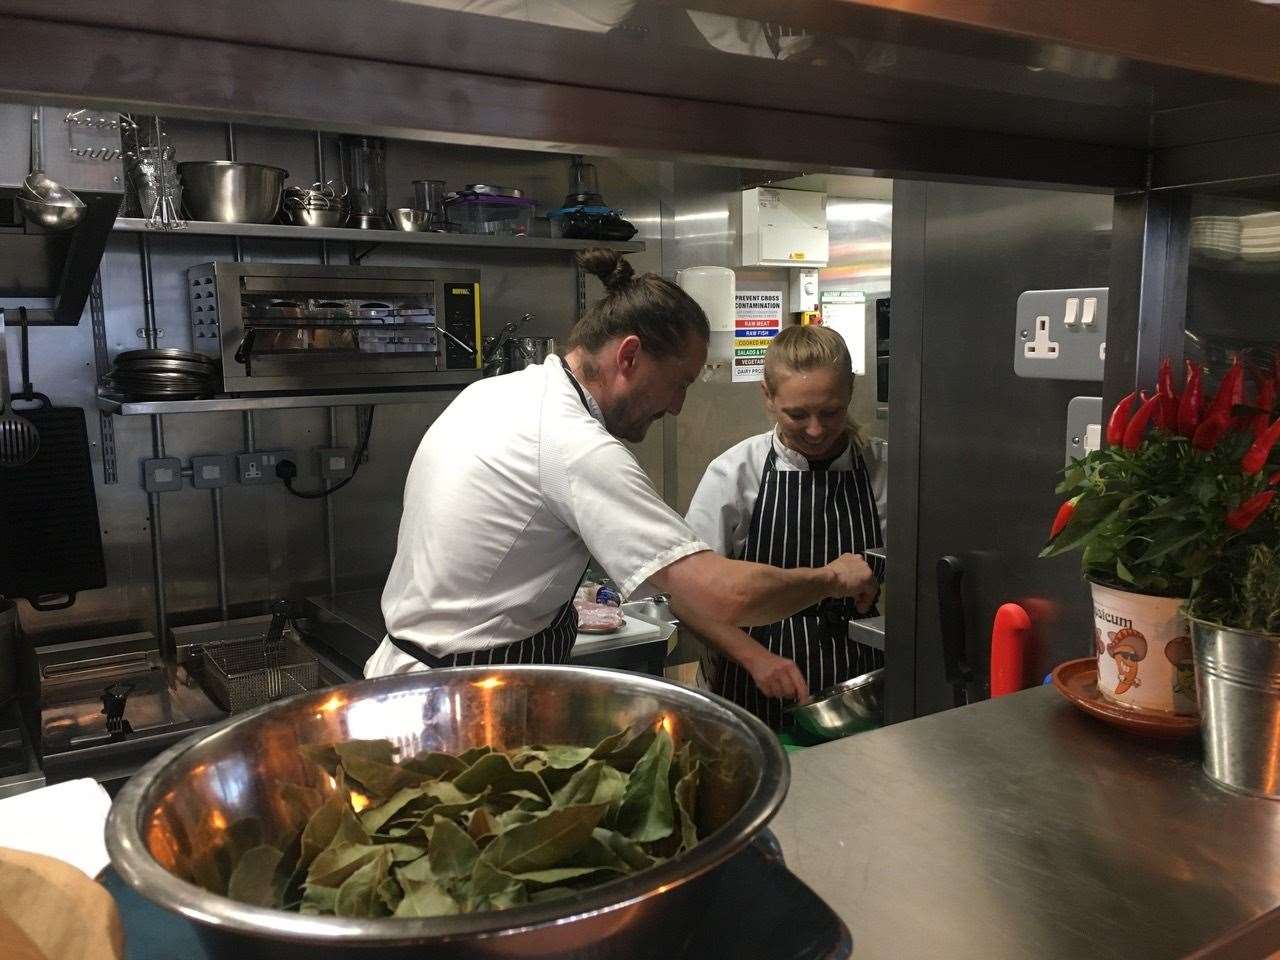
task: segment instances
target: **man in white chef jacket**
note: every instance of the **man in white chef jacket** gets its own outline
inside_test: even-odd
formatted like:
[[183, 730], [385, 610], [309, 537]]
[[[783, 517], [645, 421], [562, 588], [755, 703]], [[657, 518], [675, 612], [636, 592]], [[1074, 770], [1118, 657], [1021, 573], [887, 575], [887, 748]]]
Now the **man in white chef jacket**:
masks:
[[709, 331], [700, 307], [676, 285], [651, 273], [635, 277], [629, 264], [612, 250], [580, 252], [579, 264], [602, 279], [607, 293], [573, 326], [564, 356], [468, 387], [427, 430], [408, 472], [395, 558], [381, 600], [388, 635], [364, 667], [369, 677], [432, 667], [502, 663], [567, 662], [578, 627], [573, 597], [592, 555], [628, 597], [644, 586], [671, 594], [690, 627], [717, 622], [745, 626], [770, 623], [829, 597], [851, 597], [863, 605], [871, 604], [878, 585], [863, 558], [846, 554], [824, 567], [788, 569], [727, 559], [711, 550], [660, 497], [623, 441], [638, 442], [663, 414], [679, 414], [688, 387], [703, 369]]

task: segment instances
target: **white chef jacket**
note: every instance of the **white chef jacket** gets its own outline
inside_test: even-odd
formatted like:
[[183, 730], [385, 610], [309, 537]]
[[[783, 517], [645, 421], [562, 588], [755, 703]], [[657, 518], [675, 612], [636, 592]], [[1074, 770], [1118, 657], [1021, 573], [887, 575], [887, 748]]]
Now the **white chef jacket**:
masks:
[[[686, 518], [695, 532], [718, 553], [731, 558], [741, 558], [760, 486], [764, 465], [771, 447], [776, 453], [776, 468], [781, 471], [810, 469], [807, 458], [785, 445], [775, 430], [751, 437], [735, 445], [711, 462], [693, 496]], [[883, 530], [887, 513], [883, 444], [859, 449], [866, 464]], [[853, 469], [852, 448], [848, 448], [829, 466], [829, 470], [849, 470]]]
[[[627, 596], [653, 575], [683, 557], [710, 549], [662, 499], [627, 447], [606, 431], [598, 404], [586, 389], [587, 409], [558, 357], [551, 355], [545, 363], [469, 385], [428, 429], [413, 459], [406, 482], [396, 555], [381, 600], [387, 632], [440, 657], [519, 642], [547, 627], [574, 592], [592, 555]], [[422, 666], [385, 639], [365, 665], [366, 677], [402, 672]]]

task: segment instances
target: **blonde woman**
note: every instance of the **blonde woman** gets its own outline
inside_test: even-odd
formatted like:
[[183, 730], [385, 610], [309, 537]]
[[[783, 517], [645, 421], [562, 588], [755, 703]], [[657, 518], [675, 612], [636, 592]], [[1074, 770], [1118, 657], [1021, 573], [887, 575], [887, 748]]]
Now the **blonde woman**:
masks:
[[[841, 335], [821, 326], [794, 326], [783, 329], [768, 348], [764, 363], [763, 398], [777, 428], [736, 444], [709, 465], [692, 500], [687, 519], [697, 536], [725, 556], [788, 568], [821, 566], [844, 553], [858, 554], [883, 545], [882, 528], [871, 476], [859, 438], [847, 415], [853, 388], [852, 360]], [[707, 677], [713, 690], [756, 714], [773, 728], [780, 728], [786, 700], [803, 701], [813, 692], [884, 665], [883, 653], [848, 639], [848, 620], [875, 613], [873, 605], [865, 600], [857, 606], [852, 601], [824, 602], [777, 622], [745, 631], [727, 626], [702, 633], [713, 651]], [[876, 597], [883, 574], [882, 561], [863, 562], [864, 598]]]

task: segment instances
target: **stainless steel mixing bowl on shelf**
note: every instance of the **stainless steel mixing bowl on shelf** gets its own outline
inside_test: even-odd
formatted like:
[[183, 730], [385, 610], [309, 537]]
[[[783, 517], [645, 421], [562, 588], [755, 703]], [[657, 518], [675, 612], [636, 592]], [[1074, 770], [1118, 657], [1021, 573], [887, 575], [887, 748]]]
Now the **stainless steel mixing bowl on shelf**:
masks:
[[[421, 958], [630, 958], [672, 955], [701, 916], [699, 889], [712, 878], [711, 871], [750, 843], [780, 807], [790, 781], [787, 760], [775, 736], [758, 720], [726, 701], [649, 676], [573, 665], [452, 668], [364, 681], [299, 696], [240, 715], [173, 747], [144, 766], [119, 793], [108, 820], [107, 841], [114, 868], [131, 887], [154, 902], [194, 921], [212, 958]], [[331, 778], [300, 755], [300, 745], [388, 737], [404, 756], [427, 750], [459, 751], [485, 743], [501, 749], [536, 743], [590, 745], [634, 723], [657, 721], [668, 727], [678, 746], [688, 741], [705, 766], [697, 813], [702, 839], [695, 848], [659, 865], [563, 899], [498, 911], [427, 919], [357, 919], [311, 916], [246, 905], [196, 885], [224, 882], [239, 825], [250, 823], [264, 836], [286, 836], [311, 810], [299, 810], [300, 784], [324, 795], [336, 789]]]

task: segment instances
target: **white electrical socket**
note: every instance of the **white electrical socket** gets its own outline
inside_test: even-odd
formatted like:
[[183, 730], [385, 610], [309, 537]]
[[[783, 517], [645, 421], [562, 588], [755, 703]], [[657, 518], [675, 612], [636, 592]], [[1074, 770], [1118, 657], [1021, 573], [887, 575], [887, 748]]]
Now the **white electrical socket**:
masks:
[[1049, 340], [1050, 317], [1041, 315], [1036, 318], [1035, 338], [1024, 344], [1024, 354], [1027, 358], [1037, 360], [1056, 360], [1059, 354], [1059, 343]]

